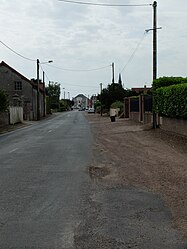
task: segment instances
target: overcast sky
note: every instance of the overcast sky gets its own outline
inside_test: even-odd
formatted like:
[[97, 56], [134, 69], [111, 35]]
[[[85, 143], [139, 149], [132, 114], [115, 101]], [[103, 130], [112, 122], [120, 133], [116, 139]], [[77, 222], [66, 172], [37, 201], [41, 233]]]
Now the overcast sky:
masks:
[[[71, 98], [80, 93], [90, 96], [94, 94], [99, 94], [101, 82], [105, 88], [111, 81], [111, 63], [115, 62], [115, 81], [118, 81], [118, 75], [122, 70], [122, 80], [125, 88], [150, 86], [152, 79], [152, 30], [148, 34], [144, 34], [146, 29], [152, 28], [152, 17], [153, 11], [152, 6], [138, 7], [107, 7], [73, 4], [55, 0], [1, 0], [0, 13], [0, 40], [18, 53], [35, 61], [38, 57], [42, 63], [52, 59], [54, 63], [47, 65], [43, 63], [42, 67], [46, 74], [46, 84], [50, 80], [61, 84], [61, 96], [64, 97], [64, 90], [67, 98], [69, 91]], [[158, 77], [163, 76], [179, 76], [186, 77], [187, 67], [187, 0], [158, 0], [158, 27], [163, 27], [158, 32]], [[28, 78], [36, 78], [36, 62], [24, 59], [11, 51], [0, 43], [0, 60], [4, 61]], [[81, 0], [85, 2], [113, 4], [152, 4], [154, 1], [144, 0]], [[103, 68], [99, 70], [87, 71], [87, 70]]]

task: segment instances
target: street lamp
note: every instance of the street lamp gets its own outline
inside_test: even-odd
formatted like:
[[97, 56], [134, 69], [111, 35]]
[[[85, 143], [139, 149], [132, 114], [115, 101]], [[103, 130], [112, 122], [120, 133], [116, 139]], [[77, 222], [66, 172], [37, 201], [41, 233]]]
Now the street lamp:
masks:
[[37, 60], [37, 120], [40, 120], [40, 100], [39, 91], [40, 93], [39, 88], [39, 65], [42, 64], [52, 63], [54, 61], [50, 60], [46, 62], [43, 62], [41, 63], [38, 58]]
[[64, 90], [64, 101], [65, 99], [65, 88], [63, 88]]

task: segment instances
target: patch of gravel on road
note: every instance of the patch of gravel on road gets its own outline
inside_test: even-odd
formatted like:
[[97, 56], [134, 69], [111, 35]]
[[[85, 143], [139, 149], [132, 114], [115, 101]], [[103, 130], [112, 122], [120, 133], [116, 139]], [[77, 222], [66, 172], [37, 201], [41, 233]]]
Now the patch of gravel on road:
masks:
[[91, 178], [102, 178], [109, 174], [110, 172], [108, 168], [106, 167], [108, 166], [102, 165], [97, 166], [99, 165], [95, 166], [90, 166], [89, 169], [89, 174]]

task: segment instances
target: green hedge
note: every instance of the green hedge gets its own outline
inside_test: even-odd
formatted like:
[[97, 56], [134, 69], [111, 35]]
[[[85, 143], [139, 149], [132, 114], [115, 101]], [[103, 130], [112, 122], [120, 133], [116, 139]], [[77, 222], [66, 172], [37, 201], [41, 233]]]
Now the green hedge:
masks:
[[187, 83], [187, 78], [179, 77], [161, 77], [153, 81], [153, 90], [155, 90], [159, 88], [168, 86], [180, 84]]
[[183, 118], [187, 119], [187, 83], [183, 83], [183, 84], [172, 85], [167, 87], [163, 87], [159, 88], [154, 91], [154, 101], [155, 111], [159, 113], [162, 117], [163, 116], [178, 118]]

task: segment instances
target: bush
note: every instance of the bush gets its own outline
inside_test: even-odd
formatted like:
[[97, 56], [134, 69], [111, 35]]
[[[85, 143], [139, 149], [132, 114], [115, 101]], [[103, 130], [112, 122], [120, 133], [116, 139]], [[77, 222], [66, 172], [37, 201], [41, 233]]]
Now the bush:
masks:
[[68, 102], [67, 100], [60, 100], [60, 104], [58, 108], [56, 108], [60, 111], [58, 112], [63, 112], [68, 110], [69, 107]]
[[118, 101], [117, 101], [113, 103], [112, 102], [111, 108], [117, 109], [118, 107], [120, 109], [119, 113], [122, 113], [124, 108], [124, 104], [122, 102]]
[[94, 104], [94, 108], [98, 114], [99, 113], [101, 112], [101, 102], [97, 100]]
[[161, 77], [153, 81], [153, 90], [155, 90], [162, 87], [167, 87], [167, 86], [180, 84], [187, 83], [187, 78], [179, 77]]
[[172, 85], [167, 87], [163, 87], [156, 89], [154, 93], [154, 97], [155, 111], [159, 113], [160, 115], [169, 117], [180, 118], [187, 118], [187, 83], [183, 83], [183, 84]]

